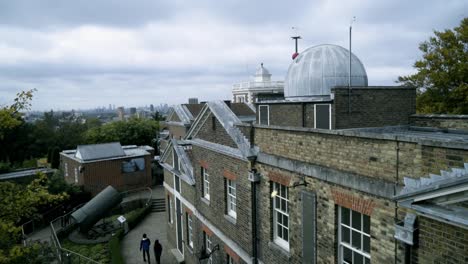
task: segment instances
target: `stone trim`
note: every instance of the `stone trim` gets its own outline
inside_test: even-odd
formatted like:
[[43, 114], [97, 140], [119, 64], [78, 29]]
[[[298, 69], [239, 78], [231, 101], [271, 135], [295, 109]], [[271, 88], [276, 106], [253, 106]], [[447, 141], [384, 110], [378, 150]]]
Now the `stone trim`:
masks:
[[236, 175], [233, 173], [225, 169], [223, 172], [223, 176], [228, 179], [231, 180], [235, 181], [237, 179], [237, 175]]
[[205, 233], [211, 237], [214, 234], [212, 230], [209, 229], [206, 225], [202, 224], [202, 229]]
[[201, 167], [206, 168], [204, 169], [209, 169], [209, 167], [207, 162], [203, 160], [200, 160], [199, 162]]
[[292, 176], [289, 176], [275, 172], [269, 172], [268, 175], [267, 175], [270, 180], [270, 181], [278, 183], [282, 185], [288, 186], [289, 188], [291, 181]]
[[184, 207], [184, 211], [189, 215], [193, 215], [193, 211], [188, 208], [189, 207]]
[[340, 206], [348, 208], [366, 215], [371, 216], [375, 205], [374, 201], [370, 200], [367, 200], [354, 195], [349, 194], [345, 192], [337, 190], [338, 189], [332, 189], [331, 191], [335, 204], [339, 205]]
[[237, 263], [239, 263], [240, 257], [230, 248], [226, 245], [224, 245], [224, 249], [227, 254]]
[[[304, 175], [310, 177], [360, 191], [380, 197], [392, 200], [394, 196], [395, 187], [394, 183], [388, 182], [380, 179], [376, 179], [352, 173], [337, 170], [296, 160], [270, 154], [259, 152], [257, 160], [258, 162], [264, 164], [289, 171], [300, 175]], [[400, 192], [401, 186], [396, 186], [396, 193]]]

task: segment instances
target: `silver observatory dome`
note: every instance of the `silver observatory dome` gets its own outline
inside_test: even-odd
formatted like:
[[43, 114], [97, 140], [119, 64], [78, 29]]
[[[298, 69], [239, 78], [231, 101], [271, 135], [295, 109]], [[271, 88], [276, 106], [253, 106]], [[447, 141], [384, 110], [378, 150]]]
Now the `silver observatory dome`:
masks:
[[[286, 99], [297, 99], [315, 97], [321, 97], [330, 96], [331, 88], [335, 86], [348, 86], [349, 73], [349, 51], [341, 46], [326, 44], [307, 48], [295, 58], [289, 67], [285, 80], [284, 94]], [[358, 57], [352, 54], [351, 62], [352, 66], [351, 82], [351, 86], [368, 86], [368, 79], [365, 69]]]

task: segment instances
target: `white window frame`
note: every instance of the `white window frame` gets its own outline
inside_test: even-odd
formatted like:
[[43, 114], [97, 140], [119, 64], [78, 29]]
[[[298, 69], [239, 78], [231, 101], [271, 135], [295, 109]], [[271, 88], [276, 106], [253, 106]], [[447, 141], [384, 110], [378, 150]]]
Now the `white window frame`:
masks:
[[170, 196], [168, 196], [169, 205], [167, 206], [169, 207], [168, 210], [169, 216], [168, 214], [169, 219], [169, 223], [172, 224], [173, 224], [173, 216], [172, 212], [173, 204], [172, 200]]
[[[204, 240], [205, 245], [206, 253], [211, 253], [212, 247], [211, 235], [210, 237], [206, 232], [202, 232], [204, 233]], [[210, 255], [210, 259], [209, 257], [207, 264], [212, 264], [212, 255]]]
[[78, 168], [75, 167], [74, 170], [74, 179], [75, 183], [78, 183]]
[[193, 222], [192, 215], [188, 213], [186, 213], [187, 215], [187, 236], [188, 244], [191, 249], [193, 249], [194, 245], [193, 244]]
[[202, 167], [203, 175], [202, 174], [203, 178], [203, 197], [208, 200], [210, 200], [210, 188], [209, 173], [208, 173], [206, 168]]
[[64, 164], [65, 177], [68, 177], [69, 175], [68, 167], [68, 163], [66, 161]]
[[314, 104], [314, 128], [317, 128], [316, 124], [317, 118], [317, 111], [316, 106], [319, 105], [328, 105], [329, 107], [329, 128], [327, 129], [331, 130], [332, 128], [332, 121], [331, 108], [331, 104]]
[[[275, 182], [273, 182], [273, 190], [277, 192], [274, 198], [273, 196], [273, 226], [274, 242], [289, 252], [289, 242], [290, 234], [289, 225], [290, 221], [289, 216], [289, 192], [288, 187]], [[281, 208], [281, 202], [285, 200], [285, 208]], [[287, 237], [284, 237], [283, 232], [284, 234], [284, 229], [287, 230]], [[281, 215], [281, 224], [278, 218], [278, 214]], [[280, 235], [278, 226], [281, 226], [281, 235]], [[284, 219], [288, 220], [287, 221], [287, 225], [284, 225]], [[284, 187], [283, 191], [281, 187]]]
[[237, 197], [236, 193], [237, 189], [236, 182], [232, 180], [228, 179], [226, 179], [226, 185], [227, 205], [227, 214], [233, 218], [237, 218], [236, 207], [237, 201]]
[[236, 264], [236, 263], [232, 257], [231, 255], [227, 254], [227, 264]]
[[269, 109], [269, 105], [259, 105], [259, 124], [263, 125], [265, 124], [261, 124], [262, 117], [261, 116], [261, 107], [266, 107], [267, 109], [267, 124], [265, 125], [270, 125], [270, 121], [269, 116], [270, 118]]
[[[371, 258], [371, 254], [364, 251], [363, 252], [364, 236], [369, 237], [369, 251], [371, 250], [370, 248], [371, 238], [370, 234], [365, 233], [364, 228], [364, 214], [351, 210], [353, 209], [346, 208], [339, 206], [338, 209], [338, 252], [339, 262], [337, 262], [341, 264], [345, 264], [349, 263], [344, 260], [343, 248], [349, 249], [353, 254], [353, 261], [354, 259], [354, 253], [361, 255], [363, 258], [363, 260], [368, 259], [370, 264]], [[360, 230], [354, 228], [352, 222], [352, 212], [359, 213], [361, 218], [360, 223], [361, 221], [361, 226]], [[361, 249], [358, 249], [352, 246], [353, 236], [356, 232], [361, 238]], [[350, 213], [349, 226], [343, 223], [342, 222], [342, 209], [348, 209]], [[342, 241], [342, 227], [345, 227], [350, 230], [349, 239], [351, 244]], [[369, 226], [370, 224], [370, 218], [369, 220]]]

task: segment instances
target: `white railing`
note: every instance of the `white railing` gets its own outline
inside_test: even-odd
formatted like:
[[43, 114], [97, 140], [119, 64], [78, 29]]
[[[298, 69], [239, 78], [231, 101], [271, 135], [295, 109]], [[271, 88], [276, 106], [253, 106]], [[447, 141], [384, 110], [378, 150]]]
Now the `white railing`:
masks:
[[282, 81], [276, 81], [262, 82], [248, 81], [250, 82], [246, 82], [238, 83], [233, 85], [233, 90], [245, 89], [249, 88], [250, 89], [256, 89], [254, 88], [261, 89], [283, 89], [284, 87], [284, 82]]

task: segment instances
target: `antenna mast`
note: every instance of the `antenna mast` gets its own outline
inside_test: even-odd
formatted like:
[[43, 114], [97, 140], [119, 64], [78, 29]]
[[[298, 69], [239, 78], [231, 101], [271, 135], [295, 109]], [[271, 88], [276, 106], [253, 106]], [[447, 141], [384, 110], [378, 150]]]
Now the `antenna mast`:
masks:
[[356, 21], [356, 17], [354, 15], [353, 18], [351, 21], [349, 28], [349, 66], [348, 85], [348, 114], [350, 114], [351, 110], [351, 97], [350, 99], [351, 93], [351, 78], [352, 60], [352, 54], [351, 50], [352, 46], [352, 23]]
[[301, 39], [301, 36], [298, 35], [297, 30], [299, 28], [295, 27], [292, 27], [293, 30], [295, 30], [295, 36], [290, 37], [295, 40], [295, 52], [292, 56], [293, 61], [299, 54], [298, 51], [298, 40]]

